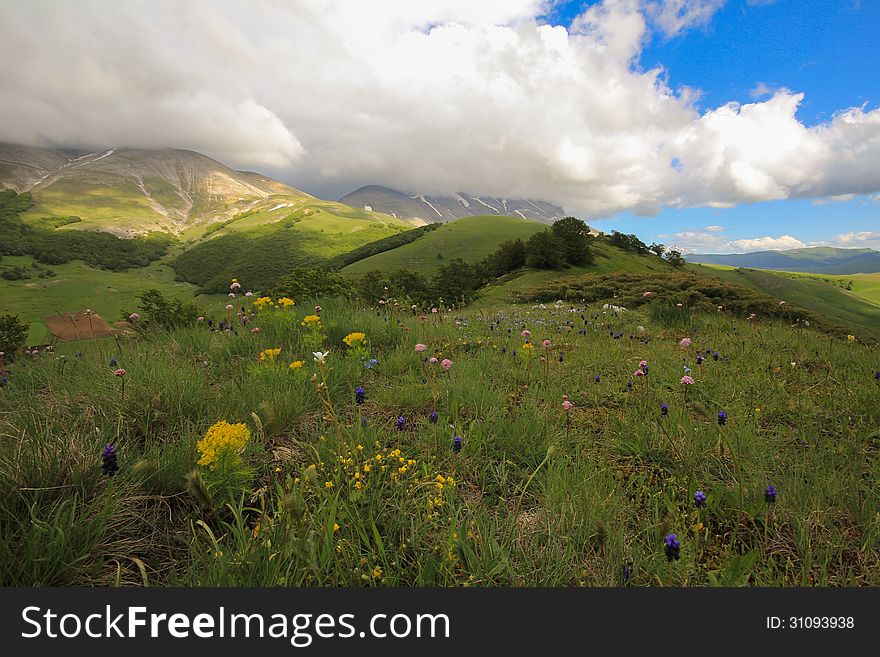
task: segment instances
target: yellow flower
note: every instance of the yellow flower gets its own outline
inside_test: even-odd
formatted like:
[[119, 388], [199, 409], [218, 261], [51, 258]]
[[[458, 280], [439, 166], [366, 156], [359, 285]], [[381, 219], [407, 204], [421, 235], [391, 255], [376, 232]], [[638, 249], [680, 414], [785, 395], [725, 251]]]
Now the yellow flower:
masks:
[[340, 525], [338, 523], [334, 523], [333, 528], [334, 533], [340, 529]]
[[300, 368], [304, 365], [304, 361], [300, 360], [292, 362], [291, 362], [288, 369], [295, 370]]
[[363, 468], [364, 473], [368, 473], [371, 471], [371, 467], [368, 465], [364, 465]]
[[522, 349], [526, 351], [529, 351], [533, 349], [533, 345], [530, 343], [525, 343], [524, 345], [523, 343]]
[[266, 349], [260, 353], [260, 361], [275, 361], [278, 356], [281, 352], [282, 348], [275, 348], [273, 349]]
[[281, 297], [277, 302], [280, 307], [286, 308], [294, 305], [296, 303], [292, 299], [285, 297]]
[[252, 305], [259, 311], [264, 309], [267, 305], [269, 306], [273, 305], [272, 298], [267, 296], [265, 297], [261, 297], [255, 300]]
[[851, 335], [847, 335], [847, 341], [851, 341], [849, 342], [855, 341], [855, 336]]
[[325, 488], [332, 488], [334, 485], [335, 484], [331, 481], [327, 481], [326, 483], [325, 481]]
[[373, 578], [378, 579], [382, 577], [383, 571], [381, 567], [376, 565], [373, 569], [371, 575], [372, 573]]
[[365, 333], [360, 332], [352, 332], [345, 337], [342, 341], [350, 347], [354, 348], [363, 344], [366, 339]]
[[227, 455], [238, 460], [238, 455], [242, 452], [251, 436], [250, 432], [245, 424], [229, 424], [225, 420], [221, 420], [208, 429], [205, 435], [197, 444], [197, 448], [201, 457], [198, 462], [199, 465], [205, 465], [211, 468], [216, 467], [218, 460]]
[[309, 327], [313, 326], [318, 327], [321, 322], [321, 318], [316, 315], [308, 315], [302, 320], [301, 325], [305, 327]]

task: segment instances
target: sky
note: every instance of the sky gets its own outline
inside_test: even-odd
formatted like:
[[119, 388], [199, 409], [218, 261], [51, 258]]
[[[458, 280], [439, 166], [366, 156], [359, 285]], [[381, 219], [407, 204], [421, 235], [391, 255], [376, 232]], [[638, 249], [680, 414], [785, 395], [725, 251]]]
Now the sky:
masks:
[[552, 201], [601, 230], [618, 230], [689, 251], [721, 253], [820, 245], [880, 248], [880, 76], [876, 72], [880, 39], [880, 0], [372, 0], [134, 0], [123, 3], [112, 0], [5, 0], [0, 6], [0, 141], [46, 146], [105, 147], [173, 147], [194, 149], [236, 168], [257, 170], [324, 198], [337, 198], [360, 186], [373, 183], [421, 194], [467, 193]]

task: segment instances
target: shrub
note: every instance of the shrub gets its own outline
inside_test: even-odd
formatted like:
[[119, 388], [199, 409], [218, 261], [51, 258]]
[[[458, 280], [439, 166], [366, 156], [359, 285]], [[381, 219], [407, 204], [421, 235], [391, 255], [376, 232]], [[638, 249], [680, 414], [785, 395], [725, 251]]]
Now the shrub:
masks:
[[28, 325], [23, 323], [19, 320], [18, 315], [7, 314], [0, 317], [0, 349], [4, 354], [12, 356], [23, 347], [26, 341], [29, 329]]

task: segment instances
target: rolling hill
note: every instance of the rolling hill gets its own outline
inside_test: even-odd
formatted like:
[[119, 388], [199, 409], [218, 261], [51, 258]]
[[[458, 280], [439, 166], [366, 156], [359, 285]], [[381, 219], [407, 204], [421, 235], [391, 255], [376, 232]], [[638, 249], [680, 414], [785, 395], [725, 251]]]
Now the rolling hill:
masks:
[[444, 196], [432, 196], [421, 194], [409, 194], [377, 185], [368, 185], [341, 197], [340, 202], [352, 206], [382, 212], [399, 218], [428, 223], [446, 222], [465, 217], [493, 215], [517, 216], [521, 218], [550, 223], [566, 215], [562, 208], [543, 201], [500, 198], [459, 193], [452, 197]]
[[828, 247], [811, 247], [807, 248], [779, 251], [762, 251], [740, 254], [689, 254], [684, 257], [690, 262], [757, 269], [832, 274], [848, 274], [880, 272], [880, 252], [870, 249], [847, 249]]
[[412, 270], [430, 276], [451, 258], [460, 258], [467, 262], [474, 262], [490, 254], [504, 241], [519, 238], [525, 241], [534, 234], [543, 230], [547, 227], [535, 221], [505, 216], [485, 215], [459, 219], [426, 233], [416, 240], [397, 248], [374, 255], [343, 268], [341, 273], [358, 275], [377, 269], [386, 271], [403, 268]]

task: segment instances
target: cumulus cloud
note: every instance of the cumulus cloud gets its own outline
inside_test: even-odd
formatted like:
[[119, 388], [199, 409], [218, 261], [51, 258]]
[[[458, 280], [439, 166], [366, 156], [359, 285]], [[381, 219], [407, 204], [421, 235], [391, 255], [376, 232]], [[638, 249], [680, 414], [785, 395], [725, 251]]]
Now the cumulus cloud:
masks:
[[669, 88], [661, 69], [643, 70], [638, 59], [653, 29], [671, 35], [705, 25], [723, 4], [720, 0], [607, 0], [587, 6], [569, 29], [542, 23], [552, 0], [468, 0], [347, 2], [343, 0], [157, 1], [146, 3], [82, 0], [75, 3], [23, 0], [0, 4], [0, 140], [37, 144], [163, 146], [191, 147], [236, 167], [256, 168], [305, 189], [344, 192], [367, 182], [430, 194], [467, 193], [548, 199], [586, 218], [604, 218], [622, 210], [650, 216], [664, 207], [730, 207], [742, 202], [874, 193], [880, 190], [880, 111], [846, 107], [825, 124], [807, 128], [795, 115], [804, 95], [781, 88], [763, 101], [696, 110], [699, 90]]

